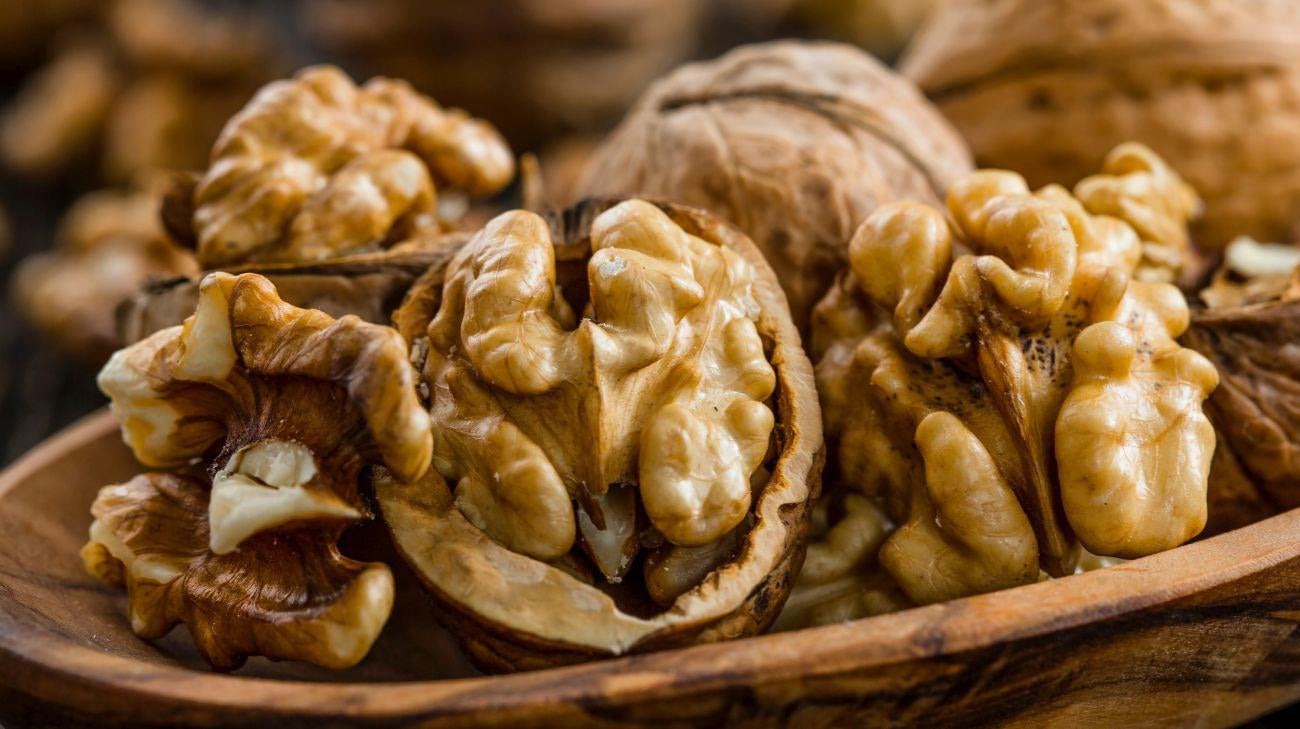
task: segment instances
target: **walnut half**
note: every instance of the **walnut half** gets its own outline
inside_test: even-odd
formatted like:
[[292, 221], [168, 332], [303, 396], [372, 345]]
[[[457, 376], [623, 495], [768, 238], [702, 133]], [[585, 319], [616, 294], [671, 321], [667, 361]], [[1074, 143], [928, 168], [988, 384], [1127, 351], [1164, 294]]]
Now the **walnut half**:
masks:
[[209, 269], [253, 261], [311, 261], [390, 246], [426, 230], [440, 229], [439, 190], [480, 197], [500, 191], [515, 173], [510, 150], [492, 126], [455, 109], [444, 109], [402, 81], [377, 77], [359, 87], [337, 68], [324, 66], [304, 69], [293, 78], [268, 84], [228, 123], [212, 149], [212, 163], [193, 189], [168, 201], [173, 210], [165, 211], [179, 240], [194, 241], [200, 262]]
[[1137, 557], [1179, 545], [1199, 532], [1206, 521], [1206, 484], [1215, 435], [1200, 406], [1219, 379], [1207, 359], [1175, 342], [1188, 326], [1188, 306], [1176, 287], [1163, 282], [1166, 260], [1152, 249], [1156, 240], [1186, 241], [1177, 229], [1195, 209], [1184, 185], [1143, 147], [1118, 150], [1108, 173], [1082, 182], [1075, 196], [1056, 186], [1031, 193], [1023, 179], [1010, 172], [980, 171], [958, 182], [949, 191], [947, 213], [914, 202], [884, 205], [862, 224], [850, 245], [850, 270], [819, 306], [814, 321], [814, 350], [828, 433], [838, 452], [838, 476], [843, 485], [877, 500], [900, 527], [880, 547], [880, 562], [911, 600], [928, 603], [1035, 581], [1041, 568], [1054, 577], [1073, 573], [1081, 545], [1099, 556]]
[[348, 525], [368, 516], [358, 488], [363, 467], [380, 464], [402, 479], [415, 479], [428, 468], [431, 444], [428, 415], [420, 405], [402, 341], [395, 331], [347, 316], [340, 319], [285, 304], [262, 276], [216, 273], [204, 278], [196, 313], [182, 325], [163, 330], [115, 354], [99, 375], [99, 386], [111, 399], [126, 442], [145, 466], [170, 471], [142, 474], [128, 483], [104, 487], [92, 507], [95, 518], [84, 554], [88, 570], [128, 589], [132, 627], [144, 638], [161, 637], [180, 621], [188, 626], [201, 653], [217, 668], [233, 669], [249, 655], [307, 661], [328, 667], [346, 667], [362, 659], [385, 622], [392, 603], [393, 579], [385, 565], [356, 563], [341, 556], [334, 544]]
[[395, 318], [412, 345], [430, 392], [436, 472], [415, 486], [378, 485], [377, 494], [396, 542], [456, 622], [471, 653], [488, 668], [520, 668], [753, 633], [771, 623], [789, 585], [785, 575], [800, 554], [807, 500], [816, 488], [816, 454], [820, 446], [810, 372], [775, 280], [755, 250], [736, 230], [697, 210], [629, 200], [585, 203], [551, 220], [526, 211], [507, 212], [490, 222], [446, 265], [417, 286]]

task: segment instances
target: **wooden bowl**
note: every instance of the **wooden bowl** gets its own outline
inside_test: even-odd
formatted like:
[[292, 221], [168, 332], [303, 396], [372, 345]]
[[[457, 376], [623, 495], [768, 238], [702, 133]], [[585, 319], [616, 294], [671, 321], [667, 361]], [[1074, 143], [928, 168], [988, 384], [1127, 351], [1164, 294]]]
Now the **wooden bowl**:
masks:
[[[88, 507], [98, 487], [137, 471], [109, 415], [101, 412], [51, 439], [0, 475], [0, 720], [12, 726], [277, 726], [503, 727], [508, 726], [622, 727], [769, 726], [812, 727], [905, 723], [933, 726], [1089, 724], [1214, 727], [1239, 723], [1300, 697], [1300, 510], [1226, 534], [1097, 572], [841, 625], [508, 676], [478, 676], [434, 622], [410, 576], [399, 573], [399, 599], [392, 620], [369, 657], [354, 669], [335, 674], [297, 665], [254, 660], [232, 676], [206, 671], [182, 628], [156, 644], [135, 638], [124, 619], [124, 597], [84, 575], [77, 553], [89, 523]], [[356, 539], [353, 548], [383, 555], [382, 530], [369, 528]]]

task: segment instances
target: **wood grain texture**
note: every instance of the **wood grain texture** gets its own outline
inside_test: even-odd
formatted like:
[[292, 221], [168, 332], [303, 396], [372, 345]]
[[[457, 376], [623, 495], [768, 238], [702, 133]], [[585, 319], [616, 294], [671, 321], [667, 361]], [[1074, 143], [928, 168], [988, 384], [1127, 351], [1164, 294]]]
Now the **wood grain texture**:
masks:
[[[35, 726], [124, 726], [437, 727], [824, 727], [862, 724], [934, 726], [1224, 726], [1236, 724], [1300, 697], [1300, 510], [1146, 559], [1087, 574], [842, 625], [509, 676], [478, 677], [432, 620], [419, 591], [399, 579], [399, 607], [371, 657], [352, 670], [334, 675], [295, 665], [253, 661], [234, 676], [207, 673], [180, 630], [155, 646], [135, 638], [123, 620], [123, 597], [82, 574], [76, 554], [90, 519], [85, 511], [97, 486], [135, 471], [108, 415], [100, 413], [48, 442], [0, 476], [0, 720]], [[355, 536], [349, 548], [375, 554], [387, 549], [373, 528]]]

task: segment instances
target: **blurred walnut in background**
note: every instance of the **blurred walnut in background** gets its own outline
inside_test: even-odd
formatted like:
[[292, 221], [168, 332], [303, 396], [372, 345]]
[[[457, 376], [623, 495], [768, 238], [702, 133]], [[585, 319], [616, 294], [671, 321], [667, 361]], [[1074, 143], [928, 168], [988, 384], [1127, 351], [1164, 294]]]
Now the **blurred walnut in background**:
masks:
[[885, 60], [895, 59], [921, 24], [942, 0], [796, 0], [790, 12], [790, 24], [802, 34], [850, 42]]
[[200, 175], [181, 182], [168, 193], [162, 213], [169, 231], [177, 241], [194, 246], [201, 265], [213, 269], [251, 262], [315, 261], [390, 247], [407, 240], [442, 233], [468, 205], [469, 198], [495, 195], [513, 178], [515, 166], [511, 151], [494, 127], [457, 109], [444, 108], [403, 81], [378, 76], [359, 86], [335, 66], [313, 66], [263, 87], [227, 124], [212, 149], [210, 166]]
[[198, 270], [192, 255], [169, 242], [158, 219], [160, 187], [155, 184], [131, 191], [99, 191], [83, 197], [69, 209], [60, 224], [56, 250], [27, 258], [14, 273], [11, 292], [20, 311], [37, 329], [64, 350], [90, 363], [102, 362], [119, 345], [114, 314], [119, 303], [136, 292], [148, 278], [195, 274]]
[[[7, 11], [21, 20], [53, 26], [65, 21], [75, 23], [59, 32], [51, 61], [32, 75], [0, 117], [0, 163], [14, 173], [30, 177], [51, 177], [96, 154], [101, 175], [111, 181], [125, 181], [138, 172], [160, 168], [189, 168], [203, 165], [209, 147], [225, 120], [274, 69], [270, 41], [263, 29], [245, 17], [215, 15], [188, 0], [116, 0], [94, 6], [92, 12], [30, 18], [35, 12]], [[10, 3], [33, 8], [39, 3]], [[18, 33], [17, 26], [9, 25], [6, 32]]]
[[600, 129], [615, 120], [650, 81], [694, 52], [706, 3], [696, 0], [429, 0], [305, 0], [299, 4], [302, 27], [324, 51], [354, 61], [360, 70], [403, 78], [444, 103], [463, 107], [496, 123], [517, 149], [531, 149], [562, 132]]
[[921, 31], [903, 59], [902, 68], [962, 131], [981, 165], [1017, 170], [1033, 185], [1073, 183], [1096, 168], [1113, 145], [1132, 140], [1149, 145], [1194, 186], [1207, 202], [1206, 213], [1192, 233], [1199, 243], [1217, 250], [1241, 234], [1264, 240], [1283, 240], [1300, 218], [1300, 3], [1278, 0], [955, 0], [943, 4]]

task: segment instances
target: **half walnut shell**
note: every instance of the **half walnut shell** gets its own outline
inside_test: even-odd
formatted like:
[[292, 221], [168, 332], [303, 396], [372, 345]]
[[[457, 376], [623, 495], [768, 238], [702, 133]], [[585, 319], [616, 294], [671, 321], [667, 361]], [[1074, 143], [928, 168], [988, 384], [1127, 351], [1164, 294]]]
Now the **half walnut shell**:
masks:
[[773, 623], [802, 561], [811, 501], [819, 490], [823, 455], [820, 414], [812, 373], [778, 281], [754, 245], [738, 229], [703, 211], [662, 202], [592, 200], [545, 218], [517, 210], [494, 219], [450, 263], [429, 268], [394, 318], [422, 372], [435, 426], [435, 466], [418, 482], [405, 485], [378, 473], [375, 493], [398, 548], [432, 594], [441, 616], [479, 666], [492, 671], [523, 670], [760, 633]]

